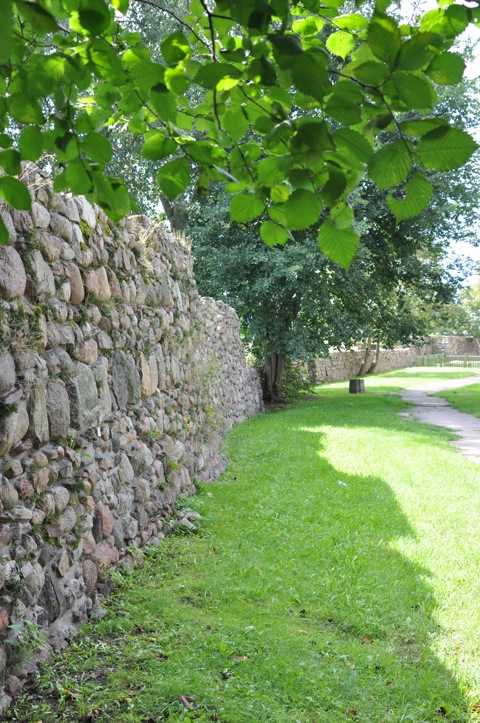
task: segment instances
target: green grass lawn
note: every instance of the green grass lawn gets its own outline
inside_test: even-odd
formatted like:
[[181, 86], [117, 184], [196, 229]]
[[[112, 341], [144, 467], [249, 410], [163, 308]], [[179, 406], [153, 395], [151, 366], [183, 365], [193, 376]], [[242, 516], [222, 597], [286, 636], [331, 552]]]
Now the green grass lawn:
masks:
[[[461, 723], [480, 721], [480, 559], [478, 538], [480, 526], [480, 469], [448, 443], [451, 432], [402, 419], [396, 414], [406, 407], [398, 396], [385, 393], [424, 383], [440, 372], [420, 369], [366, 379], [366, 395], [348, 395], [348, 382], [320, 388], [316, 396], [283, 411], [258, 417], [233, 429], [228, 440], [229, 467], [221, 477], [185, 503], [203, 516], [199, 535], [173, 536], [146, 557], [143, 567], [125, 577], [108, 601], [108, 617], [85, 628], [62, 657], [49, 664], [35, 688], [18, 702], [8, 720], [49, 723], [95, 720], [116, 723], [202, 721], [226, 723], [386, 723], [446, 721]], [[467, 374], [441, 371], [442, 379]]]
[[442, 392], [435, 395], [443, 397], [454, 407], [460, 411], [471, 414], [477, 417], [480, 417], [480, 384], [476, 383], [459, 389], [446, 392]]

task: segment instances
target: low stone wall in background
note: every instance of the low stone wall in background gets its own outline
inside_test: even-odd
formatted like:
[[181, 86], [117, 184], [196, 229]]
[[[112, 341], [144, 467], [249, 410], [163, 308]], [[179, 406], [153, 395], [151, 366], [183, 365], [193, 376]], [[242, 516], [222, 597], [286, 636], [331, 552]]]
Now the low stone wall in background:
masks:
[[473, 336], [463, 335], [456, 336], [452, 335], [443, 335], [431, 341], [428, 346], [429, 350], [428, 352], [433, 354], [442, 353], [450, 355], [465, 356], [476, 355], [480, 355], [480, 341]]
[[[358, 376], [364, 359], [364, 351], [355, 351], [332, 351], [328, 358], [318, 358], [308, 367], [313, 381], [317, 383], [326, 383], [346, 380]], [[381, 350], [375, 372], [380, 373], [414, 365], [419, 352], [415, 346], [390, 350]]]
[[[85, 200], [53, 193], [49, 181], [33, 167], [25, 177], [33, 202], [32, 213], [0, 208], [10, 236], [10, 246], [0, 246], [0, 641], [16, 637], [9, 625], [29, 622], [48, 634], [51, 645], [62, 647], [76, 625], [83, 622], [98, 605], [98, 594], [107, 592], [109, 571], [128, 554], [129, 545], [159, 544], [176, 498], [195, 492], [195, 480], [212, 480], [226, 465], [219, 446], [225, 430], [262, 410], [258, 373], [246, 365], [236, 313], [226, 305], [198, 296], [192, 269], [192, 258], [184, 245], [141, 216], [115, 224]], [[29, 663], [19, 664], [15, 645], [0, 645], [0, 678], [6, 681], [0, 711], [8, 705], [20, 679], [32, 671]]]

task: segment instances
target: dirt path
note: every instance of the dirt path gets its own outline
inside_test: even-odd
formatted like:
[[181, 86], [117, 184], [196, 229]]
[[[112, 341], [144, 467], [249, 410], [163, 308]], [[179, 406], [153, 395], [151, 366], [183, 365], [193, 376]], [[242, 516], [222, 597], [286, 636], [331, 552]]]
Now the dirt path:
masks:
[[478, 377], [471, 376], [467, 378], [449, 380], [431, 383], [419, 388], [408, 390], [402, 394], [403, 400], [416, 406], [400, 414], [405, 418], [451, 429], [460, 438], [452, 442], [462, 454], [480, 465], [480, 419], [472, 415], [460, 412], [449, 405], [447, 401], [440, 397], [433, 397], [429, 395], [439, 392], [446, 391], [473, 384], [479, 381]]

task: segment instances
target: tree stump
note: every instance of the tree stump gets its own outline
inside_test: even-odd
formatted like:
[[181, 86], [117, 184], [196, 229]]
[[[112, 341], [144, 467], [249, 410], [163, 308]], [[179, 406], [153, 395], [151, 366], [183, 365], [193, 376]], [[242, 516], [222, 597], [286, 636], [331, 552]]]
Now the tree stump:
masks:
[[365, 392], [365, 387], [364, 380], [362, 379], [352, 379], [350, 380], [349, 381], [349, 393], [354, 394], [366, 393]]

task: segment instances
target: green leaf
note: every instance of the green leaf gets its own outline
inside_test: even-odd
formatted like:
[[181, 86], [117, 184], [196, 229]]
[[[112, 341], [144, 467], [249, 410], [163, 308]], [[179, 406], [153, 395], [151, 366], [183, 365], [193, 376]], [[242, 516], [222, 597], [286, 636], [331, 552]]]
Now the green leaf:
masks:
[[427, 79], [419, 77], [413, 73], [403, 71], [399, 71], [392, 75], [391, 81], [395, 87], [398, 96], [408, 107], [408, 109], [430, 109], [435, 105], [438, 99], [434, 89], [431, 83]]
[[386, 63], [389, 67], [393, 67], [402, 45], [402, 39], [397, 25], [393, 18], [385, 16], [374, 15], [369, 25], [367, 35], [367, 43], [374, 55], [380, 60]]
[[257, 166], [257, 177], [260, 184], [268, 186], [272, 186], [280, 182], [284, 179], [285, 171], [285, 165], [282, 158], [274, 156], [263, 159]]
[[9, 243], [9, 234], [3, 219], [1, 215], [0, 216], [0, 245], [8, 245]]
[[269, 220], [262, 223], [260, 230], [260, 235], [265, 244], [271, 247], [278, 245], [284, 245], [289, 237], [288, 231], [284, 227], [273, 221]]
[[21, 169], [21, 163], [20, 165], [21, 158], [19, 152], [13, 149], [9, 149], [2, 152], [0, 152], [0, 166], [4, 169], [6, 173], [12, 175], [16, 175], [20, 173]]
[[123, 14], [125, 14], [128, 10], [129, 4], [129, 0], [111, 0], [113, 7], [117, 10]]
[[0, 196], [11, 206], [16, 209], [23, 210], [31, 210], [31, 199], [30, 194], [26, 186], [20, 181], [9, 176], [2, 176], [0, 179]]
[[458, 168], [468, 161], [479, 145], [473, 140], [469, 134], [461, 130], [444, 126], [427, 133], [419, 142], [416, 151], [417, 158], [422, 165], [426, 168], [442, 171]]
[[452, 39], [456, 37], [460, 34], [467, 28], [470, 21], [469, 13], [470, 11], [468, 7], [457, 5], [453, 5], [445, 9], [441, 8], [430, 11], [421, 16], [420, 27], [422, 31], [430, 31], [434, 33], [438, 33]]
[[295, 88], [318, 101], [322, 101], [325, 96], [331, 89], [331, 84], [328, 75], [326, 54], [313, 50], [305, 52], [296, 58], [291, 71], [292, 78]]
[[433, 59], [426, 71], [427, 75], [436, 83], [442, 85], [450, 85], [459, 83], [462, 79], [465, 68], [465, 63], [462, 57], [456, 53], [444, 52]]
[[309, 16], [311, 17], [304, 18], [300, 20], [294, 20], [292, 23], [292, 28], [293, 32], [303, 37], [316, 36], [325, 24], [324, 20], [318, 17]]
[[421, 32], [405, 42], [400, 51], [397, 62], [397, 68], [408, 71], [418, 70], [426, 67], [433, 56], [433, 52], [428, 46], [438, 37], [433, 33], [429, 33]]
[[326, 256], [343, 267], [348, 270], [357, 252], [359, 244], [359, 236], [351, 229], [338, 229], [331, 221], [327, 221], [322, 226], [318, 235], [320, 249]]
[[342, 29], [355, 31], [363, 29], [368, 26], [368, 19], [364, 16], [358, 13], [349, 14], [337, 17], [334, 22], [335, 27]]
[[107, 178], [104, 173], [100, 171], [92, 171], [92, 177], [94, 184], [94, 200], [105, 210], [109, 217], [115, 220], [119, 220], [129, 213], [131, 210], [130, 198], [122, 180]]
[[390, 70], [386, 64], [375, 61], [368, 61], [353, 67], [351, 72], [355, 78], [368, 85], [375, 86], [382, 84], [390, 74]]
[[223, 63], [213, 63], [202, 66], [199, 70], [194, 79], [194, 82], [203, 87], [210, 89], [215, 89], [220, 81], [225, 78], [239, 79], [241, 76], [241, 72], [234, 65]]
[[305, 148], [316, 151], [321, 151], [333, 149], [332, 139], [329, 131], [329, 127], [325, 121], [320, 119], [299, 119], [297, 132], [292, 142], [292, 147], [298, 147], [300, 151]]
[[161, 43], [161, 51], [163, 56], [168, 64], [175, 64], [180, 62], [189, 56], [190, 52], [190, 49], [188, 41], [182, 31], [178, 31], [165, 37]]
[[0, 147], [4, 149], [6, 149], [10, 148], [13, 144], [13, 140], [9, 135], [4, 133], [0, 133]]
[[295, 127], [291, 121], [287, 120], [276, 125], [267, 135], [264, 142], [266, 148], [273, 148], [278, 144], [286, 141], [291, 138], [295, 131]]
[[154, 88], [152, 88], [150, 101], [153, 108], [161, 120], [175, 122], [177, 117], [177, 103], [175, 95], [169, 91], [168, 91], [164, 85], [164, 89], [158, 91]]
[[0, 64], [7, 63], [10, 59], [12, 51], [12, 44], [13, 37], [12, 33], [13, 29], [12, 16], [12, 5], [11, 0], [0, 0], [0, 15], [2, 23], [2, 31], [0, 46]]
[[420, 171], [416, 171], [412, 177], [405, 185], [402, 190], [406, 193], [404, 198], [396, 199], [390, 193], [387, 197], [387, 203], [390, 209], [395, 216], [397, 223], [407, 219], [418, 215], [427, 207], [432, 195], [432, 185]]
[[13, 119], [22, 123], [33, 124], [42, 124], [45, 120], [40, 105], [35, 101], [20, 93], [15, 93], [8, 99], [8, 106], [9, 112]]
[[55, 18], [46, 10], [36, 3], [29, 2], [25, 0], [15, 0], [15, 4], [19, 15], [30, 27], [34, 33], [44, 34], [50, 32], [55, 32], [58, 28]]
[[415, 137], [421, 137], [435, 129], [441, 127], [448, 126], [447, 122], [441, 119], [431, 118], [432, 119], [411, 120], [402, 122], [398, 125], [403, 134]]
[[185, 191], [190, 182], [190, 165], [186, 157], [169, 161], [162, 166], [158, 172], [157, 177], [157, 181], [161, 189], [170, 200], [174, 200], [177, 196]]
[[86, 169], [85, 165], [79, 158], [69, 163], [65, 171], [65, 176], [68, 183], [68, 186], [73, 193], [79, 195], [86, 195], [92, 191], [92, 180]]
[[278, 184], [270, 189], [270, 197], [273, 202], [278, 203], [284, 203], [288, 198], [291, 192], [288, 186], [284, 184]]
[[354, 214], [352, 209], [348, 205], [344, 203], [340, 203], [332, 208], [330, 212], [330, 219], [334, 224], [337, 229], [342, 229], [349, 228], [352, 224], [354, 220]]
[[249, 122], [243, 112], [242, 107], [234, 110], [233, 109], [226, 111], [222, 118], [223, 122], [223, 127], [226, 132], [236, 140], [240, 140], [245, 135], [249, 128]]
[[412, 164], [411, 156], [405, 142], [401, 141], [388, 144], [375, 153], [368, 165], [368, 169], [370, 177], [380, 189], [385, 189], [398, 184], [404, 181], [410, 172]]
[[333, 140], [337, 148], [356, 159], [361, 163], [368, 163], [368, 162], [373, 154], [373, 149], [371, 145], [365, 137], [359, 133], [351, 129], [346, 128], [337, 130], [333, 136]]
[[146, 136], [146, 140], [141, 149], [141, 155], [149, 160], [161, 160], [174, 152], [178, 147], [174, 140], [166, 138], [164, 134], [160, 132], [154, 131], [151, 135]]
[[348, 32], [341, 30], [331, 34], [327, 39], [326, 44], [327, 49], [334, 55], [338, 56], [345, 59], [355, 46], [356, 42], [355, 36]]
[[149, 90], [154, 86], [164, 81], [164, 68], [160, 65], [151, 61], [150, 56], [147, 50], [143, 48], [135, 48], [127, 51], [123, 54], [122, 59], [123, 63], [129, 74], [140, 89]]
[[197, 163], [207, 169], [215, 165], [222, 166], [226, 165], [227, 159], [227, 155], [224, 149], [210, 141], [198, 141], [183, 144], [185, 148], [188, 151], [190, 157]]
[[231, 201], [230, 208], [230, 216], [232, 221], [243, 223], [248, 223], [254, 220], [264, 212], [265, 204], [260, 197], [250, 194], [245, 193], [234, 196]]
[[315, 224], [318, 220], [323, 209], [323, 205], [319, 196], [311, 191], [304, 189], [299, 189], [294, 191], [281, 208], [285, 216], [289, 228], [293, 230], [299, 230], [306, 229]]
[[79, 5], [78, 14], [81, 26], [90, 33], [99, 35], [109, 27], [111, 20], [109, 9], [103, 0], [80, 0]]
[[287, 35], [282, 32], [269, 35], [268, 37], [274, 49], [274, 54], [278, 64], [282, 70], [289, 69], [292, 65], [296, 56], [301, 54], [303, 52], [300, 40], [294, 35]]
[[96, 132], [91, 132], [81, 142], [82, 149], [92, 161], [105, 165], [110, 161], [113, 155], [113, 150], [109, 140], [103, 135]]
[[332, 165], [328, 165], [328, 178], [321, 192], [321, 197], [328, 206], [338, 200], [343, 194], [346, 188], [347, 183], [347, 179], [344, 173], [340, 169]]
[[349, 80], [344, 80], [337, 82], [330, 97], [327, 102], [325, 109], [329, 116], [345, 125], [354, 125], [360, 122], [361, 118], [361, 105], [363, 101], [363, 91], [357, 84]]

